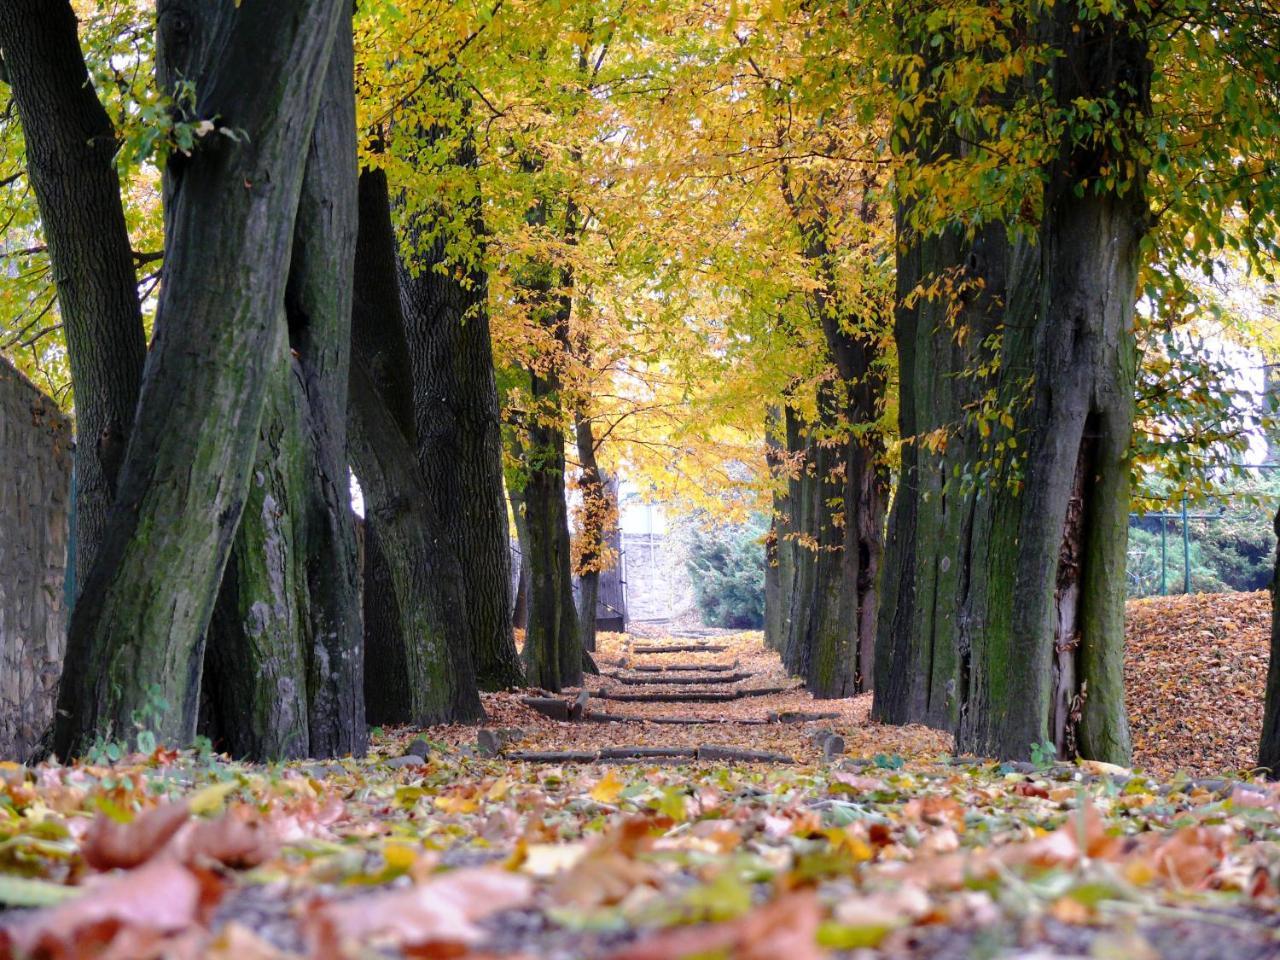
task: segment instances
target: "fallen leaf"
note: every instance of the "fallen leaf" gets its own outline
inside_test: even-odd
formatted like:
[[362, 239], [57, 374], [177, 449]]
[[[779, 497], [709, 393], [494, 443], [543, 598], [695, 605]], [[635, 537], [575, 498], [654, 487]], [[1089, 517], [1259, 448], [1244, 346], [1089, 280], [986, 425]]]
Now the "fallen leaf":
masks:
[[334, 960], [344, 957], [345, 945], [366, 945], [372, 939], [384, 940], [410, 952], [431, 949], [439, 956], [457, 955], [484, 935], [474, 922], [494, 912], [521, 906], [531, 897], [532, 883], [525, 877], [500, 869], [488, 867], [452, 871], [406, 889], [397, 889], [313, 906], [304, 923], [310, 954], [319, 960]]
[[142, 813], [127, 823], [121, 823], [100, 813], [84, 837], [81, 847], [81, 854], [87, 864], [95, 870], [104, 871], [116, 868], [134, 868], [144, 863], [157, 854], [190, 818], [186, 803], [165, 803]]

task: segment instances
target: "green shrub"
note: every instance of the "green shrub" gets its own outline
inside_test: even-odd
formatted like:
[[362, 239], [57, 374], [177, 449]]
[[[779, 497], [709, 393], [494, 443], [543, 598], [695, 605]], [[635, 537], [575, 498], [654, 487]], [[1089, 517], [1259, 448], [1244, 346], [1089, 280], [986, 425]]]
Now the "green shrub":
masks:
[[760, 629], [764, 621], [765, 550], [762, 542], [768, 527], [763, 516], [753, 516], [748, 522], [739, 524], [697, 525], [688, 536], [688, 569], [703, 622], [710, 626], [741, 629]]

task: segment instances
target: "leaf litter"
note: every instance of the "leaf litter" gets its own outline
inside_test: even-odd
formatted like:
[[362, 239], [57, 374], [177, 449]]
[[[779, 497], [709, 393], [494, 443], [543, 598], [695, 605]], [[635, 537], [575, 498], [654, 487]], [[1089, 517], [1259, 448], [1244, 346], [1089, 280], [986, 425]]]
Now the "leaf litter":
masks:
[[[1181, 776], [1161, 780], [1106, 765], [1061, 765], [1046, 769], [950, 757], [945, 736], [922, 728], [882, 728], [868, 722], [866, 698], [816, 703], [797, 690], [722, 704], [625, 704], [627, 714], [684, 711], [707, 722], [683, 725], [554, 721], [526, 707], [514, 691], [485, 697], [491, 724], [509, 729], [499, 755], [481, 755], [474, 727], [387, 731], [366, 761], [249, 765], [187, 750], [131, 756], [112, 766], [3, 767], [0, 791], [0, 957], [272, 960], [383, 957], [669, 958], [970, 957], [1273, 957], [1280, 953], [1280, 786], [1249, 779], [1208, 783]], [[792, 765], [706, 762], [530, 763], [503, 756], [524, 749], [599, 747], [605, 743], [739, 746], [787, 753]], [[705, 656], [754, 674], [745, 684], [787, 680], [755, 634], [714, 638], [730, 649]], [[630, 637], [608, 636], [597, 653], [603, 670], [625, 674]], [[818, 722], [742, 724], [789, 711], [836, 713]], [[844, 749], [824, 754], [816, 741], [836, 735]]]

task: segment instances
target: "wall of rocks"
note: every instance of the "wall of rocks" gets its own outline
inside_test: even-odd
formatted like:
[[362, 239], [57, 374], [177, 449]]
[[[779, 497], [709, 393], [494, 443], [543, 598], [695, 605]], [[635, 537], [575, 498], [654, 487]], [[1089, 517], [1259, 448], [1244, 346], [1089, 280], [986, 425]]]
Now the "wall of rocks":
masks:
[[5, 360], [0, 357], [0, 758], [21, 760], [39, 738], [51, 717], [65, 645], [66, 614], [63, 587], [67, 548], [72, 440], [71, 424], [54, 403]]

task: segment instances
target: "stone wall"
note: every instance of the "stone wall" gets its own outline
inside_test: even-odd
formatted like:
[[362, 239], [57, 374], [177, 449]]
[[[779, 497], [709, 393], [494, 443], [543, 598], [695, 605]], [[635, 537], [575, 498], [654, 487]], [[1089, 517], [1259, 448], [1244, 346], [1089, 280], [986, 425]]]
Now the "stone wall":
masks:
[[628, 621], [677, 620], [696, 612], [695, 601], [686, 563], [685, 550], [678, 537], [655, 533], [624, 532], [622, 537], [623, 577], [625, 584]]
[[65, 612], [63, 584], [67, 548], [72, 436], [69, 422], [54, 403], [0, 357], [0, 758], [21, 760], [40, 736], [51, 717], [65, 644]]

